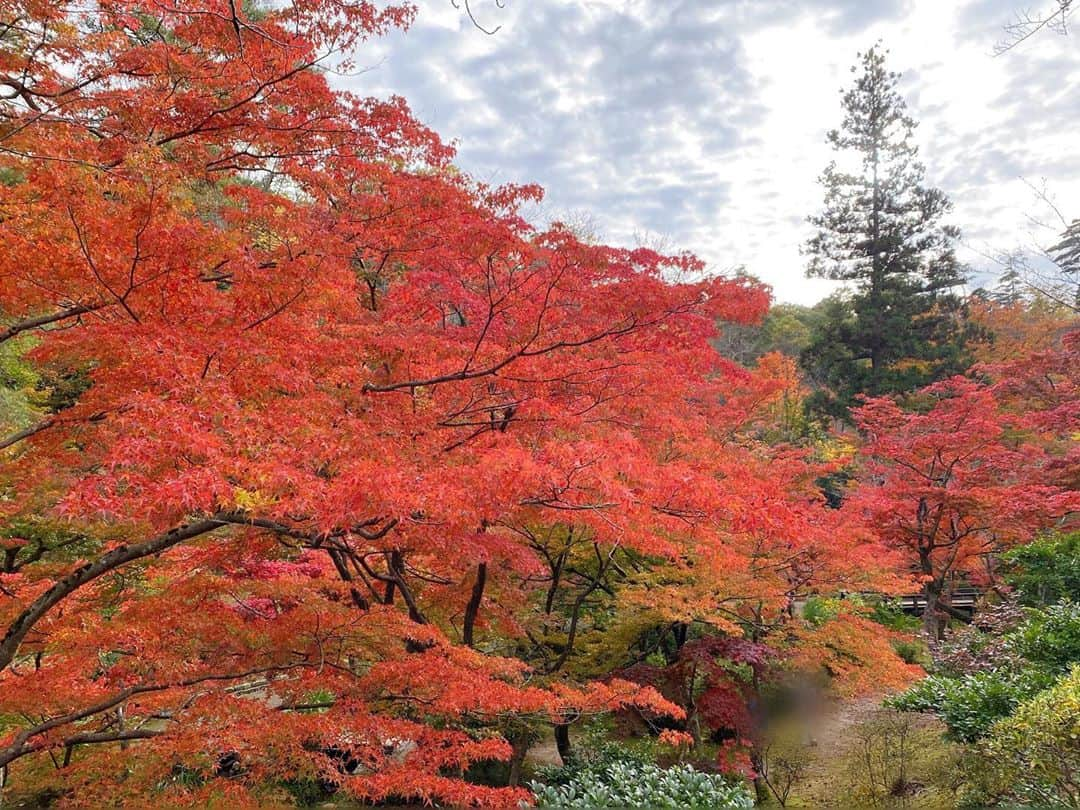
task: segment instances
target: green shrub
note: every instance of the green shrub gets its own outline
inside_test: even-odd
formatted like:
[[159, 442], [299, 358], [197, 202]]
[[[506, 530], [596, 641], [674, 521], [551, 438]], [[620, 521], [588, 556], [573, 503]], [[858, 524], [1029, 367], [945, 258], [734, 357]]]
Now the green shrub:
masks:
[[898, 656], [907, 664], [916, 664], [929, 668], [930, 662], [925, 645], [918, 641], [912, 640], [899, 640], [893, 642], [892, 645]]
[[819, 626], [836, 617], [840, 606], [839, 600], [832, 598], [813, 596], [808, 598], [803, 608], [803, 618], [812, 625]]
[[602, 771], [612, 764], [629, 763], [644, 766], [652, 763], [652, 757], [643, 751], [615, 743], [603, 737], [604, 728], [597, 726], [587, 726], [578, 742], [573, 748], [569, 761], [562, 765], [541, 766], [536, 772], [539, 782], [550, 785], [565, 785], [588, 778], [589, 774]]
[[684, 763], [664, 770], [642, 755], [608, 744], [581, 761], [572, 761], [568, 766], [544, 770], [539, 774], [543, 782], [533, 782], [530, 786], [535, 795], [535, 805], [540, 808], [752, 808], [753, 800], [745, 785], [723, 776], [701, 772]]
[[1076, 666], [1054, 686], [1019, 706], [1012, 716], [995, 723], [980, 746], [968, 769], [976, 794], [974, 800], [984, 802], [1010, 800], [1047, 807], [1080, 807], [1080, 666]]
[[1080, 603], [1063, 601], [1036, 612], [1014, 635], [1016, 651], [1033, 666], [1058, 674], [1066, 673], [1072, 665], [1080, 662]]
[[1025, 605], [1041, 605], [1050, 604], [1080, 595], [1080, 531], [1064, 535], [1052, 535], [1040, 538], [1029, 544], [1013, 549], [1002, 556], [1006, 568], [1005, 578], [1016, 590]]
[[[923, 711], [936, 713], [946, 724], [952, 739], [969, 743], [983, 737], [994, 723], [1011, 715], [1018, 706], [1054, 684], [1072, 666], [1080, 662], [1080, 604], [1064, 601], [1041, 610], [1030, 610], [1026, 621], [1011, 632], [996, 637], [975, 632], [965, 656], [953, 651], [951, 665], [928, 677], [900, 695], [888, 700], [886, 704], [904, 711]], [[981, 666], [983, 657], [976, 648], [981, 644], [999, 663], [997, 668], [963, 672], [964, 661], [970, 667]]]
[[324, 803], [336, 793], [335, 786], [327, 781], [318, 779], [295, 779], [283, 781], [282, 786], [296, 804], [301, 807], [312, 807]]
[[886, 627], [901, 632], [914, 632], [920, 629], [922, 623], [919, 617], [909, 615], [903, 612], [899, 600], [891, 599], [882, 599], [873, 603], [869, 618]]
[[1051, 684], [1053, 677], [1035, 670], [1027, 670], [1017, 673], [999, 670], [987, 672], [977, 672], [959, 677], [930, 675], [900, 695], [885, 700], [885, 705], [902, 711], [931, 712], [939, 716], [946, 724], [949, 738], [970, 743], [983, 736], [995, 722], [1010, 715], [1017, 706]]

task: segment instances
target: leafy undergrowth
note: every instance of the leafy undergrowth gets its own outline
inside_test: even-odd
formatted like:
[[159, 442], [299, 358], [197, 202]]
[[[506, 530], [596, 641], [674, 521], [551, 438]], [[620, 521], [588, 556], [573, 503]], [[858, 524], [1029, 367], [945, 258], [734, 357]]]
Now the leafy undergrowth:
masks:
[[655, 763], [651, 754], [618, 743], [603, 742], [577, 753], [566, 766], [539, 768], [536, 780], [529, 785], [535, 793], [537, 808], [707, 808], [752, 808], [753, 800], [744, 780], [694, 769], [689, 763], [678, 763], [665, 768]]
[[721, 776], [697, 771], [685, 763], [665, 769], [651, 763], [617, 761], [601, 767], [583, 770], [564, 785], [533, 785], [539, 808], [587, 807], [591, 808], [654, 807], [687, 808], [751, 808], [754, 802], [744, 787]]

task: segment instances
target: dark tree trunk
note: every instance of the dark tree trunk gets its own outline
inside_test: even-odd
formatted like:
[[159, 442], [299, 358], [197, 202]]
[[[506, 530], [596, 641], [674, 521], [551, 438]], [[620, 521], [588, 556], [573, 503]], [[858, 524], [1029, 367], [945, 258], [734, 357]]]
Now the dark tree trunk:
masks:
[[341, 552], [334, 549], [329, 549], [328, 554], [340, 576], [343, 581], [350, 583], [350, 595], [355, 606], [361, 610], [368, 611], [369, 605], [367, 601], [357, 588], [351, 585], [354, 581], [354, 577], [348, 568]]
[[922, 617], [923, 629], [928, 638], [934, 640], [941, 640], [944, 635], [944, 621], [940, 611], [942, 588], [941, 584], [935, 581], [928, 581], [924, 586], [924, 593], [926, 604]]
[[676, 624], [674, 631], [674, 635], [677, 651], [683, 647], [687, 640], [689, 625], [683, 621]]
[[569, 732], [570, 724], [556, 724], [554, 727], [554, 733], [557, 750], [564, 765], [568, 764], [572, 754], [572, 750]]
[[487, 563], [480, 563], [477, 568], [477, 577], [465, 612], [463, 632], [463, 640], [466, 645], [472, 647], [474, 643], [474, 630], [482, 600], [487, 576]]
[[523, 734], [511, 738], [512, 753], [508, 778], [508, 787], [515, 787], [520, 785], [522, 769], [525, 757], [530, 747], [530, 742], [528, 734]]

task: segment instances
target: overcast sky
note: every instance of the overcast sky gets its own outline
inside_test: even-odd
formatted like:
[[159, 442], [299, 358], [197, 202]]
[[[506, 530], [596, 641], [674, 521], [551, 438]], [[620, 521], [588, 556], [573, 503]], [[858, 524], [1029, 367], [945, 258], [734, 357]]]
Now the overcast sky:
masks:
[[832, 289], [828, 282], [806, 279], [799, 249], [809, 232], [804, 219], [821, 205], [817, 178], [829, 158], [824, 133], [841, 122], [839, 89], [848, 83], [857, 52], [883, 39], [913, 115], [921, 122], [917, 135], [930, 181], [944, 189], [955, 203], [953, 220], [965, 233], [961, 257], [982, 274], [994, 265], [981, 255], [1053, 238], [1029, 222], [1052, 217], [1026, 183], [1047, 187], [1066, 217], [1080, 217], [1080, 31], [1068, 38], [1048, 31], [995, 58], [994, 46], [1024, 0], [502, 0], [471, 0], [479, 22], [501, 30], [487, 37], [447, 0], [419, 0], [420, 14], [411, 30], [370, 44], [357, 56], [358, 67], [371, 69], [340, 81], [361, 94], [404, 95], [419, 118], [459, 146], [459, 166], [488, 182], [539, 182], [548, 194], [537, 218], [589, 222], [600, 237], [617, 245], [658, 244], [695, 251], [717, 272], [741, 265], [773, 286], [777, 300], [812, 304]]

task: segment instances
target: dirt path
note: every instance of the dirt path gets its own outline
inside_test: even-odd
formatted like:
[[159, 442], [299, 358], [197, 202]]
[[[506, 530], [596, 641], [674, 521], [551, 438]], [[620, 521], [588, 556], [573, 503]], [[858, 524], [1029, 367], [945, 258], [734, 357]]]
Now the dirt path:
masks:
[[545, 738], [531, 747], [526, 755], [525, 761], [530, 767], [547, 766], [558, 766], [563, 763], [558, 753], [553, 733], [549, 732]]
[[805, 776], [795, 788], [789, 806], [816, 807], [830, 807], [851, 806], [851, 796], [843, 801], [842, 775], [842, 763], [848, 761], [856, 745], [855, 734], [857, 727], [870, 720], [881, 704], [877, 698], [864, 698], [855, 700], [832, 702], [827, 705], [818, 721], [813, 724], [812, 732], [815, 744], [807, 749], [809, 759]]
[[[935, 719], [926, 715], [882, 713], [879, 697], [827, 703], [813, 729], [814, 744], [801, 750], [807, 764], [804, 775], [793, 788], [787, 806], [791, 808], [848, 808], [868, 805], [871, 787], [883, 798], [880, 807], [926, 810], [943, 810], [956, 806], [951, 786], [955, 778], [956, 748], [942, 740], [943, 726]], [[904, 767], [907, 789], [895, 798], [880, 783], [882, 774], [888, 773], [891, 781], [898, 773], [897, 743], [900, 725], [905, 727], [907, 753]], [[868, 750], [879, 778], [875, 782], [868, 774], [865, 757]]]

